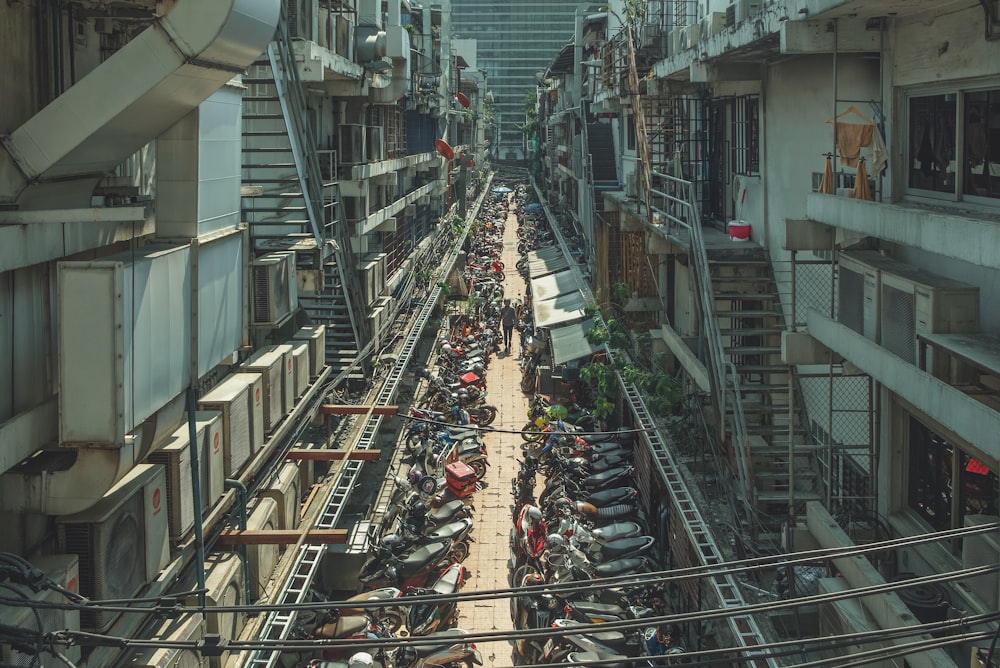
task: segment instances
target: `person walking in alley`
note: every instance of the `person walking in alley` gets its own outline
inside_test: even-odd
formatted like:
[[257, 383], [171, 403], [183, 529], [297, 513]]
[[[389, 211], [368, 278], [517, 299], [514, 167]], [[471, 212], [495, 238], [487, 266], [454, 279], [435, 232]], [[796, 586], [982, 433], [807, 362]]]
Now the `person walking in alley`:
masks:
[[503, 306], [500, 310], [499, 315], [502, 328], [506, 352], [510, 352], [513, 329], [517, 322], [517, 315], [515, 310], [511, 305], [511, 299], [505, 298], [503, 302]]

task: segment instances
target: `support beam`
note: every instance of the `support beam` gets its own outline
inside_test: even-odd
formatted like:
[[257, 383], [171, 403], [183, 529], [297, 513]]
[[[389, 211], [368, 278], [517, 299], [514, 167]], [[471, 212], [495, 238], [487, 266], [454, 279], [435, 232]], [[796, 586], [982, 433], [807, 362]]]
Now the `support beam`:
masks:
[[353, 461], [379, 461], [381, 452], [377, 450], [355, 450], [351, 451], [323, 449], [292, 449], [287, 453], [286, 458], [290, 460], [331, 461], [341, 461], [345, 459]]
[[[220, 535], [217, 544], [230, 546], [239, 545], [295, 545], [304, 534], [298, 530], [227, 530]], [[317, 545], [340, 544], [346, 544], [348, 536], [348, 530], [342, 529], [313, 529], [305, 532], [303, 544]]]
[[821, 20], [815, 21], [786, 21], [781, 23], [779, 28], [780, 38], [780, 50], [782, 54], [816, 54], [881, 52], [881, 36], [879, 30], [868, 30], [863, 20], [852, 21], [840, 19], [836, 24], [832, 21]]
[[693, 61], [690, 66], [690, 82], [695, 83], [704, 83], [734, 81], [760, 81], [763, 77], [763, 65], [752, 63], [722, 63], [718, 64], [698, 61]]
[[320, 406], [319, 413], [325, 415], [366, 415], [385, 416], [392, 417], [397, 415], [400, 408], [396, 405], [377, 406], [361, 405], [346, 405], [324, 404]]

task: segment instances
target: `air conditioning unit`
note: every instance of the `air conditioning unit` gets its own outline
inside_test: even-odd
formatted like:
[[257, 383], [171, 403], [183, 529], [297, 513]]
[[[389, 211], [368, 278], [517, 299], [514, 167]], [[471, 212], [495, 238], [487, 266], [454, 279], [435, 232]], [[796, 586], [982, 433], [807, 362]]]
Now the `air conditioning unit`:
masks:
[[838, 255], [838, 321], [858, 333], [875, 342], [879, 342], [879, 319], [878, 314], [880, 290], [880, 269], [865, 261], [867, 254], [871, 251], [864, 251], [857, 253], [843, 252]]
[[[35, 630], [40, 625], [44, 632], [67, 629], [71, 631], [80, 631], [80, 613], [76, 610], [59, 610], [51, 608], [33, 608], [28, 606], [0, 605], [0, 623], [7, 626]], [[76, 554], [42, 556], [31, 559], [32, 565], [50, 578], [58, 585], [70, 591], [78, 593], [79, 577], [79, 559]], [[67, 602], [64, 596], [51, 590], [35, 592], [25, 585], [9, 584], [15, 591], [3, 590], [3, 596], [9, 598], [25, 598], [27, 603], [63, 604]], [[31, 654], [23, 653], [8, 644], [0, 643], [0, 664], [7, 666], [22, 666], [39, 665], [38, 658]], [[59, 649], [75, 666], [81, 657], [79, 645]]]
[[361, 125], [341, 125], [338, 136], [339, 160], [340, 164], [363, 164], [367, 162], [365, 151], [365, 126]]
[[310, 367], [309, 346], [308, 342], [301, 341], [292, 344], [292, 350], [291, 355], [294, 372], [294, 402], [303, 395], [309, 386], [310, 378]]
[[298, 307], [297, 283], [295, 259], [295, 254], [291, 251], [270, 253], [254, 260], [252, 266], [253, 300], [253, 324], [277, 326], [290, 316]]
[[325, 356], [325, 342], [326, 334], [324, 325], [317, 325], [315, 326], [308, 326], [300, 328], [294, 335], [294, 340], [307, 341], [309, 349], [310, 378], [314, 378], [318, 377], [326, 365]]
[[283, 411], [285, 415], [289, 414], [294, 406], [296, 397], [295, 386], [295, 369], [292, 354], [293, 346], [289, 343], [276, 345], [276, 350], [281, 353], [283, 360], [282, 389]]
[[637, 176], [637, 172], [632, 172], [626, 175], [626, 196], [633, 197], [638, 197]]
[[[149, 583], [155, 579], [169, 559], [168, 512], [164, 504], [166, 500], [166, 478], [163, 466], [141, 463], [135, 467], [93, 506], [84, 512], [56, 519], [61, 550], [79, 557], [80, 593], [92, 600], [133, 598]], [[118, 614], [103, 610], [82, 612], [81, 628], [102, 632], [108, 629]]]
[[669, 36], [670, 51], [671, 55], [676, 55], [687, 48], [687, 41], [686, 32], [681, 28], [677, 28], [670, 31]]
[[[997, 564], [1000, 559], [1000, 545], [996, 532], [964, 537], [962, 541], [962, 568], [966, 569]], [[981, 600], [987, 609], [996, 611], [1000, 594], [1000, 580], [996, 571], [962, 581], [971, 593]], [[964, 520], [964, 527], [974, 527], [997, 522], [999, 518], [994, 515], [980, 515], [965, 515]]]
[[695, 48], [702, 38], [702, 23], [696, 23], [690, 25], [685, 28], [686, 40], [686, 44], [687, 48]]
[[[209, 668], [209, 658], [202, 656], [201, 652], [195, 649], [165, 648], [150, 648], [138, 652], [125, 661], [128, 668]], [[172, 643], [191, 643], [203, 640], [205, 623], [204, 618], [201, 614], [188, 614], [178, 618], [165, 621], [153, 631], [152, 639]]]
[[386, 151], [384, 137], [384, 128], [376, 126], [370, 126], [366, 128], [367, 150], [366, 162], [376, 162], [385, 160], [386, 156]]
[[286, 413], [283, 397], [284, 379], [284, 354], [274, 346], [269, 346], [259, 350], [240, 366], [239, 371], [244, 371], [261, 374], [263, 391], [262, 412], [262, 424], [265, 432], [270, 433]]
[[[250, 588], [250, 595], [255, 600], [263, 596], [270, 577], [278, 560], [279, 551], [277, 544], [261, 544], [247, 546], [247, 556], [249, 564]], [[247, 520], [247, 529], [253, 531], [272, 531], [279, 528], [277, 518], [278, 512], [277, 503], [273, 498], [259, 497], [258, 503]]]
[[260, 496], [273, 499], [277, 505], [277, 529], [282, 530], [298, 529], [302, 494], [299, 466], [296, 462], [285, 462], [278, 470], [273, 480], [267, 483], [267, 487], [260, 492]]
[[[192, 530], [195, 521], [194, 496], [191, 472], [191, 450], [189, 444], [189, 425], [185, 422], [162, 446], [147, 456], [147, 463], [163, 465], [166, 476], [166, 497], [171, 540], [180, 541]], [[203, 516], [220, 498], [224, 489], [224, 467], [221, 443], [215, 443], [216, 439], [221, 440], [221, 416], [217, 413], [200, 412], [195, 414], [199, 457], [200, 495]]]
[[[206, 595], [206, 608], [204, 612], [205, 632], [211, 634], [218, 634], [225, 639], [234, 639], [239, 637], [246, 623], [246, 613], [229, 611], [221, 612], [212, 612], [212, 608], [219, 607], [247, 605], [245, 590], [243, 563], [238, 553], [234, 552], [209, 554], [204, 564]], [[213, 668], [220, 668], [228, 665], [229, 652], [224, 652], [222, 656], [211, 658], [209, 665]], [[198, 605], [197, 595], [185, 598], [185, 605]], [[187, 581], [187, 586], [191, 589], [195, 588], [193, 582]]]
[[735, 23], [739, 23], [745, 21], [752, 15], [761, 11], [763, 6], [762, 0], [736, 0], [731, 6], [734, 10], [734, 15]]
[[[255, 401], [262, 404], [262, 397], [252, 398], [251, 394], [264, 393], [256, 387], [261, 385], [260, 374], [238, 373], [228, 377], [214, 387], [199, 400], [198, 409], [204, 411], [217, 411], [221, 414], [224, 473], [226, 478], [236, 476], [249, 460], [255, 449], [253, 445], [254, 441], [251, 408]], [[259, 430], [263, 432], [263, 418]]]
[[386, 262], [387, 254], [380, 253], [367, 257], [358, 267], [361, 283], [365, 293], [366, 305], [371, 306], [378, 299], [385, 290], [386, 272]]
[[[912, 364], [916, 361], [917, 335], [941, 333], [972, 333], [980, 331], [979, 318], [979, 287], [942, 277], [906, 263], [889, 260], [891, 266], [881, 270], [880, 321], [881, 345]], [[928, 371], [933, 370], [935, 365], [932, 359], [928, 359]]]
[[724, 12], [711, 12], [701, 19], [701, 24], [702, 28], [701, 33], [702, 37], [710, 37], [720, 34], [727, 27], [726, 22], [726, 16]]

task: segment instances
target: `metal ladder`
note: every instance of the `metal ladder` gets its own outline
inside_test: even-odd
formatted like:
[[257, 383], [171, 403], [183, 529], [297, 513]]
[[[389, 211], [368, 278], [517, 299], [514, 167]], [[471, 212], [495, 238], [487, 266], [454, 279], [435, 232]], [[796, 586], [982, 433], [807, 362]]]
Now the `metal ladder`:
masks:
[[[666, 444], [661, 437], [658, 428], [652, 419], [639, 391], [634, 385], [627, 383], [619, 376], [619, 383], [626, 398], [659, 473], [667, 488], [673, 505], [681, 514], [687, 536], [703, 564], [708, 566], [717, 565], [722, 566], [725, 562], [704, 519], [680, 474]], [[746, 657], [755, 664], [776, 668], [780, 666], [775, 659], [763, 657], [754, 658], [753, 646], [765, 645], [765, 638], [752, 615], [735, 615], [727, 618], [727, 623], [737, 643], [747, 648]], [[730, 574], [719, 574], [708, 577], [707, 580], [722, 608], [740, 608], [746, 605], [738, 584]]]
[[[435, 285], [417, 317], [401, 348], [400, 354], [376, 397], [374, 405], [390, 405], [396, 396], [400, 382], [426, 325], [436, 306], [441, 293], [441, 285]], [[324, 545], [302, 545], [299, 551], [290, 576], [274, 602], [284, 605], [294, 605], [304, 602], [326, 548]], [[323, 510], [313, 525], [313, 529], [334, 529], [337, 524], [364, 463], [360, 460], [348, 460], [341, 469], [329, 494], [324, 501]], [[297, 613], [293, 611], [270, 612], [257, 638], [264, 640], [284, 640], [288, 638]], [[376, 447], [376, 439], [384, 416], [368, 416], [356, 444], [354, 450], [369, 450]], [[247, 662], [245, 666], [273, 668], [281, 652], [274, 650], [257, 650]], [[468, 219], [462, 233], [456, 241], [450, 254], [441, 265], [445, 274], [451, 270], [458, 258], [471, 226]], [[489, 190], [488, 184], [473, 211], [478, 211], [485, 195]]]

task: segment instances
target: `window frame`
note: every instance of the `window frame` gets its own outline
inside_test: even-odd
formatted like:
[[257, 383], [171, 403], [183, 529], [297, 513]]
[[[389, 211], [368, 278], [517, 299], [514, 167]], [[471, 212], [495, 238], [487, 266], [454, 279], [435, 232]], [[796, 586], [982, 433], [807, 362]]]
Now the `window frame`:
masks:
[[[966, 113], [966, 96], [970, 93], [986, 91], [1000, 91], [1000, 79], [992, 79], [984, 82], [951, 82], [947, 85], [921, 86], [905, 90], [902, 97], [903, 119], [903, 139], [904, 147], [901, 174], [903, 195], [907, 198], [919, 199], [939, 204], [968, 204], [993, 210], [1000, 209], [1000, 199], [967, 194], [964, 192], [966, 175], [964, 169], [966, 154], [965, 132], [964, 121]], [[955, 153], [954, 162], [956, 166], [954, 192], [933, 191], [910, 186], [910, 174], [913, 164], [911, 128], [911, 99], [948, 94], [956, 95], [954, 132], [955, 138]]]

